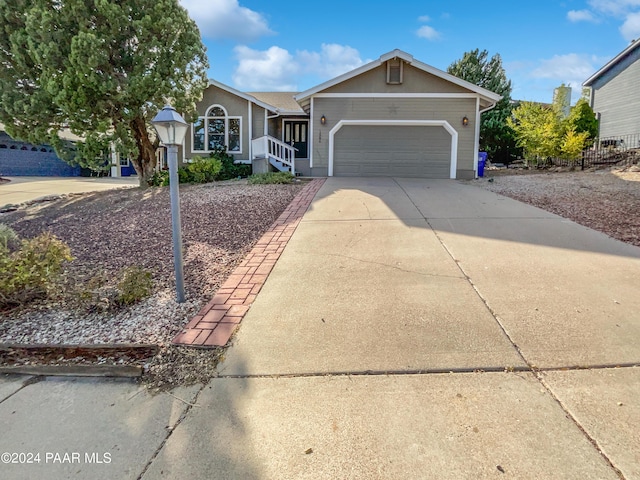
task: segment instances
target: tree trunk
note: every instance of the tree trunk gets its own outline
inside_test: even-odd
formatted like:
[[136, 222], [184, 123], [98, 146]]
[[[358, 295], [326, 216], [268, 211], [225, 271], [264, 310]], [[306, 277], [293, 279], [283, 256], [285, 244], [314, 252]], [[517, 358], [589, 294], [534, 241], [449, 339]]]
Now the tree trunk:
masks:
[[149, 187], [149, 181], [154, 174], [156, 163], [155, 148], [149, 137], [145, 118], [139, 115], [132, 120], [130, 124], [138, 150], [138, 157], [131, 159], [139, 178], [139, 186], [144, 189]]

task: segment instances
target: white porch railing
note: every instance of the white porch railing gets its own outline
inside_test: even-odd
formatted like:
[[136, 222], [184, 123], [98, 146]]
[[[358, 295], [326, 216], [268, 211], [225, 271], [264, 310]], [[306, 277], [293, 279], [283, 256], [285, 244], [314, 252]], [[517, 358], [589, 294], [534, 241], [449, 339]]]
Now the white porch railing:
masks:
[[271, 136], [264, 136], [252, 140], [252, 152], [253, 158], [266, 158], [270, 160], [276, 160], [289, 167], [292, 174], [295, 175], [295, 148]]

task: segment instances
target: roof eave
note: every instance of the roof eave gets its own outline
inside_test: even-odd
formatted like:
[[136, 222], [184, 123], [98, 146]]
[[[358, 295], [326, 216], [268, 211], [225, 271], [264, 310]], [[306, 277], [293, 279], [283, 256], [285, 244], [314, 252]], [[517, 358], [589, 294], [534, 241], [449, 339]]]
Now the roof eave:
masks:
[[636, 48], [640, 47], [640, 39], [632, 43], [628, 46], [622, 51], [585, 81], [582, 85], [586, 87], [591, 87], [595, 81], [596, 81], [603, 75], [623, 59], [625, 56]]
[[209, 79], [209, 85], [212, 85], [242, 98], [255, 104], [259, 106], [275, 113], [279, 113], [279, 109], [274, 106], [261, 101], [252, 96], [248, 94], [235, 89], [225, 84], [214, 79]]
[[452, 75], [416, 60], [409, 54], [397, 49], [385, 54], [381, 55], [380, 58], [316, 86], [294, 96], [294, 99], [305, 109], [309, 104], [310, 98], [315, 94], [375, 68], [387, 61], [394, 58], [400, 58], [415, 67], [421, 70], [455, 84], [480, 95], [495, 103], [502, 99], [502, 96]]

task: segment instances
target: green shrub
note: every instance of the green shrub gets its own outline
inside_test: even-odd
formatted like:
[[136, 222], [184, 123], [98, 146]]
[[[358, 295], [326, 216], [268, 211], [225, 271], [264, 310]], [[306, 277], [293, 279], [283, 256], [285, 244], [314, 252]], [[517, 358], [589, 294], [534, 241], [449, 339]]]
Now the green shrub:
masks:
[[149, 181], [149, 185], [157, 187], [160, 186], [169, 186], [169, 170], [162, 170], [160, 171], [156, 171], [153, 175]]
[[134, 266], [124, 270], [122, 280], [117, 284], [118, 292], [117, 303], [120, 305], [131, 305], [149, 296], [152, 292], [153, 285], [152, 276], [150, 272], [140, 267]]
[[14, 230], [10, 227], [4, 224], [0, 224], [0, 246], [2, 246], [9, 251], [12, 251], [18, 248], [20, 242], [18, 236]]
[[215, 180], [219, 181], [224, 180], [235, 179], [241, 177], [246, 177], [251, 174], [252, 168], [250, 164], [234, 164], [234, 158], [223, 149], [219, 148], [210, 153], [209, 157], [217, 159], [221, 162], [222, 167], [220, 171], [216, 176]]
[[0, 309], [4, 310], [12, 308], [46, 296], [61, 272], [63, 263], [72, 260], [69, 246], [50, 233], [44, 233], [30, 240], [23, 240], [18, 251], [10, 252], [4, 245], [0, 245]]
[[215, 181], [217, 176], [222, 168], [222, 162], [216, 158], [208, 158], [198, 157], [184, 168], [190, 173], [191, 179], [191, 183], [207, 183]]
[[268, 173], [256, 174], [249, 177], [248, 182], [250, 184], [291, 184], [295, 177], [289, 172], [270, 172]]
[[[207, 183], [215, 181], [222, 168], [222, 163], [219, 159], [211, 158], [196, 157], [192, 162], [182, 167], [178, 168], [178, 175], [179, 183]], [[164, 170], [159, 172], [155, 172], [149, 182], [149, 186], [168, 186], [170, 183], [168, 170]]]
[[90, 312], [103, 312], [116, 310], [120, 307], [128, 306], [138, 302], [151, 294], [153, 289], [152, 274], [148, 271], [135, 265], [122, 270], [115, 276], [110, 277], [104, 273], [100, 273], [90, 278], [77, 292], [78, 305]]

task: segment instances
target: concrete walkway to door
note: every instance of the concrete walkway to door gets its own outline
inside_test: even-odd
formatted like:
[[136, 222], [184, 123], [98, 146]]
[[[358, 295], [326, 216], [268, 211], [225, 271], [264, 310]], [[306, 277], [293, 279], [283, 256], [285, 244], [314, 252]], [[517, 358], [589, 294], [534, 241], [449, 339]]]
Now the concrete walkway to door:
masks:
[[[58, 450], [70, 450], [73, 441], [94, 451], [114, 450], [111, 465], [66, 466], [93, 478], [294, 479], [494, 479], [640, 479], [640, 367], [640, 295], [640, 250], [562, 218], [465, 183], [411, 179], [328, 179], [319, 191], [242, 322], [220, 368], [220, 376], [199, 389], [152, 398], [132, 392], [132, 387], [75, 384], [47, 396], [47, 381], [24, 387], [2, 403], [3, 390], [16, 388], [0, 382], [0, 419], [11, 418], [3, 437], [18, 445], [31, 446], [40, 428]], [[66, 472], [60, 467], [45, 465], [49, 477]], [[6, 472], [25, 472], [25, 479], [32, 470], [11, 465]], [[99, 408], [81, 408], [84, 397]], [[10, 452], [8, 440], [0, 440], [0, 448]], [[72, 406], [60, 411], [61, 399]]]

